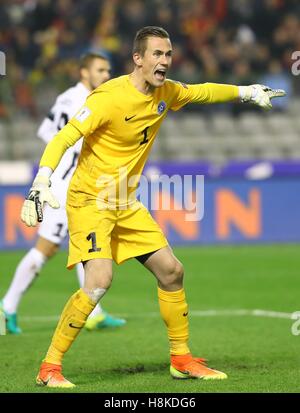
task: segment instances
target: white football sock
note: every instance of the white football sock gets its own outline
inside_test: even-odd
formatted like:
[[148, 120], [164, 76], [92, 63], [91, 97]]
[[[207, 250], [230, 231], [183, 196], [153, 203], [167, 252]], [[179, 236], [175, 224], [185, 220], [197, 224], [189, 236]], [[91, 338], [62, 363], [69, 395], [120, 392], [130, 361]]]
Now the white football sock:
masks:
[[[83, 288], [84, 282], [84, 271], [83, 264], [81, 263], [77, 264], [76, 263], [76, 267], [77, 275], [80, 287]], [[103, 313], [103, 310], [100, 304], [100, 302], [98, 302], [98, 303], [94, 309], [91, 313], [88, 318], [93, 317], [95, 316]]]
[[47, 259], [42, 253], [35, 248], [31, 248], [28, 252], [22, 259], [19, 263], [17, 267], [12, 281], [8, 290], [3, 299], [3, 305], [4, 311], [10, 314], [16, 313], [18, 306], [23, 295], [30, 286], [40, 271]]

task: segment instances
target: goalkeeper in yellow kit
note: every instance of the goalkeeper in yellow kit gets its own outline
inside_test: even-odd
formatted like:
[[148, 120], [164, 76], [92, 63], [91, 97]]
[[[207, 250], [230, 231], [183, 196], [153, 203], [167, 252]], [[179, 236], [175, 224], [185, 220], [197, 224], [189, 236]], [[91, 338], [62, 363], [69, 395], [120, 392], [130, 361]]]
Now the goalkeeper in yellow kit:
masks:
[[275, 91], [262, 85], [242, 86], [211, 84], [185, 85], [165, 78], [172, 61], [172, 48], [168, 33], [163, 28], [148, 26], [138, 31], [134, 41], [133, 51], [134, 69], [132, 73], [109, 81], [92, 92], [80, 110], [47, 146], [40, 162], [40, 168], [22, 209], [21, 218], [28, 226], [33, 226], [43, 218], [42, 208], [45, 201], [55, 208], [59, 206], [50, 189], [50, 178], [65, 151], [84, 135], [84, 141], [77, 168], [69, 186], [67, 204], [68, 223], [70, 236], [68, 268], [72, 268], [77, 262], [83, 262], [85, 274], [85, 285], [71, 297], [64, 308], [45, 358], [42, 363], [36, 380], [38, 384], [50, 387], [74, 387], [62, 374], [62, 359], [79, 333], [92, 310], [110, 287], [112, 280], [112, 259], [119, 264], [134, 256], [156, 277], [158, 284], [158, 297], [161, 315], [166, 325], [170, 346], [170, 374], [176, 378], [226, 379], [226, 374], [208, 367], [203, 359], [193, 357], [189, 349], [188, 308], [183, 287], [183, 266], [174, 255], [164, 235], [145, 207], [135, 199], [135, 191], [152, 145], [161, 124], [170, 109], [176, 111], [189, 102], [203, 104], [233, 101], [239, 99], [245, 102], [253, 102], [264, 108], [271, 108], [270, 98], [285, 95], [284, 91]]

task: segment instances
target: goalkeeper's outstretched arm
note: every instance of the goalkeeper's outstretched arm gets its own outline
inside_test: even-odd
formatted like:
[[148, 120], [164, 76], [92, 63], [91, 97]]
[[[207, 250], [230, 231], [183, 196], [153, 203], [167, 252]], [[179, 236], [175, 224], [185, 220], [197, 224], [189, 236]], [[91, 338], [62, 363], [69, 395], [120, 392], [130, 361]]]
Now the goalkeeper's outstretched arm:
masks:
[[284, 96], [286, 94], [284, 90], [274, 90], [267, 86], [256, 84], [248, 86], [240, 86], [225, 84], [209, 83], [186, 85], [179, 82], [174, 82], [172, 85], [174, 93], [173, 103], [172, 101], [171, 109], [176, 111], [188, 103], [209, 104], [230, 102], [234, 101], [247, 102], [255, 104], [267, 110], [272, 108], [271, 99]]
[[23, 205], [21, 212], [21, 220], [28, 226], [36, 226], [37, 222], [42, 222], [43, 218], [43, 205], [45, 201], [53, 208], [59, 208], [59, 204], [58, 202], [51, 192], [50, 188], [51, 184], [50, 179], [51, 175], [58, 165], [63, 155], [67, 149], [75, 144], [82, 136], [82, 135], [78, 129], [69, 123], [47, 144], [40, 162], [40, 167], [27, 197]]

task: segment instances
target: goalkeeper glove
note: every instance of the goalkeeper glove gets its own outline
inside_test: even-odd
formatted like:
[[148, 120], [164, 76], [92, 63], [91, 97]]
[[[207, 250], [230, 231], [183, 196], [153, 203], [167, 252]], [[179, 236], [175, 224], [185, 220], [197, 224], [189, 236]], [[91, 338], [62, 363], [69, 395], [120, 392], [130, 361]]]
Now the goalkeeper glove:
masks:
[[56, 209], [59, 208], [59, 203], [56, 199], [51, 192], [49, 188], [51, 185], [50, 179], [46, 176], [42, 175], [38, 173], [34, 180], [29, 192], [28, 196], [24, 202], [21, 212], [21, 220], [28, 226], [36, 226], [37, 222], [42, 222], [43, 218], [43, 205], [46, 201], [51, 207]]
[[264, 85], [255, 84], [248, 86], [239, 86], [239, 95], [242, 102], [248, 102], [253, 103], [261, 107], [266, 110], [270, 109], [272, 108], [271, 99], [278, 97], [282, 97], [286, 95], [285, 91], [280, 89], [276, 89], [276, 90]]

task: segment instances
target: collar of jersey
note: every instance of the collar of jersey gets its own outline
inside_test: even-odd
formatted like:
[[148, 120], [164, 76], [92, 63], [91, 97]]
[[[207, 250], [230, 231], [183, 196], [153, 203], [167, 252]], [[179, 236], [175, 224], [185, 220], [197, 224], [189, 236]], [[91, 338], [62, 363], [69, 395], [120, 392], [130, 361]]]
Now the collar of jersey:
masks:
[[153, 100], [153, 94], [149, 95], [146, 95], [138, 90], [132, 83], [130, 79], [129, 75], [127, 75], [127, 81], [130, 87], [135, 93], [135, 94], [141, 98], [142, 98], [147, 101], [149, 101]]

